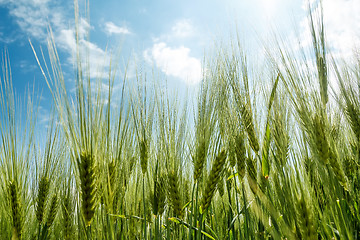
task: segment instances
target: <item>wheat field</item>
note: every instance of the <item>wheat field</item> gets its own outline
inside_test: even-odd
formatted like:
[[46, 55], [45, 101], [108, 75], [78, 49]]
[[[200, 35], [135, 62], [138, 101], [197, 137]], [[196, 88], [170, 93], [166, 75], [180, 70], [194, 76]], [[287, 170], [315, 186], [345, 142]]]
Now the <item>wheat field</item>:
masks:
[[[141, 70], [137, 71], [135, 83], [129, 84], [126, 74], [122, 77], [110, 70], [107, 78], [95, 81], [89, 77], [89, 66], [82, 60], [79, 46], [76, 55], [76, 91], [74, 95], [67, 90], [55, 44], [50, 30], [47, 53], [34, 50], [34, 54], [53, 97], [54, 106], [43, 145], [37, 142], [37, 99], [31, 91], [22, 100], [13, 91], [8, 53], [3, 54], [0, 102], [1, 109], [0, 132], [0, 239], [283, 239], [359, 239], [360, 234], [360, 56], [355, 51], [352, 59], [335, 59], [328, 49], [321, 15], [308, 14], [313, 46], [309, 52], [303, 48], [304, 55], [292, 52], [280, 40], [267, 52], [266, 67], [263, 71], [253, 62], [249, 62], [240, 40], [232, 39], [230, 46], [215, 47], [215, 54], [204, 59], [206, 70], [194, 104], [175, 97], [157, 84], [157, 79], [149, 80]], [[114, 91], [114, 82], [122, 84], [124, 88]], [[113, 95], [121, 96], [119, 101], [114, 101]], [[101, 88], [104, 81], [108, 87], [105, 91]], [[75, 22], [80, 18], [76, 13]]]

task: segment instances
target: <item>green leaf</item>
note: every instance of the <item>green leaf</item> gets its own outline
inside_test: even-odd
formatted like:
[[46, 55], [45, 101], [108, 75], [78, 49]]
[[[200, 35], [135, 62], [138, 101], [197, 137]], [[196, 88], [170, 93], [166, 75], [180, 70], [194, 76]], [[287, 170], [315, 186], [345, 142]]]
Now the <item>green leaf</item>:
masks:
[[203, 231], [201, 231], [202, 234], [213, 240], [214, 240], [216, 239], [209, 234]]
[[193, 202], [191, 201], [187, 202], [183, 207], [182, 210], [183, 210], [191, 203]]
[[118, 217], [123, 219], [127, 219], [128, 218], [124, 215], [108, 214], [111, 216]]
[[236, 173], [231, 175], [225, 180], [228, 181], [235, 177], [239, 175], [240, 174]]
[[171, 217], [167, 219], [169, 219], [169, 220], [175, 223], [179, 224], [181, 222], [175, 217]]

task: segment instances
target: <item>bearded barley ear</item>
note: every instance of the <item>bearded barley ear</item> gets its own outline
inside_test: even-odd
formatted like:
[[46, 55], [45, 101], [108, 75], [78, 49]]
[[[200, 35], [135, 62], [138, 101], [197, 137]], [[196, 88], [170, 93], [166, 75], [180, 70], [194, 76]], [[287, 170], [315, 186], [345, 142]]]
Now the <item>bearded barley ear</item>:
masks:
[[116, 177], [116, 163], [114, 159], [108, 163], [108, 174], [110, 186], [114, 186], [114, 184]]
[[344, 158], [344, 162], [343, 167], [344, 165], [344, 170], [345, 174], [348, 179], [353, 179], [355, 178], [356, 168], [357, 168], [356, 164], [355, 159], [349, 156], [348, 156]]
[[168, 179], [169, 195], [168, 199], [172, 202], [171, 203], [173, 210], [174, 214], [178, 217], [182, 218], [183, 216], [182, 205], [182, 201], [181, 196], [179, 191], [179, 187], [178, 176], [174, 171], [172, 171], [168, 173]]
[[72, 239], [72, 225], [73, 217], [72, 219], [73, 210], [73, 206], [72, 201], [70, 196], [70, 192], [69, 191], [66, 195], [65, 193], [62, 201], [63, 201], [62, 209], [63, 223], [64, 235], [64, 239], [68, 240]]
[[92, 220], [95, 213], [96, 189], [95, 182], [95, 164], [93, 156], [85, 152], [80, 153], [79, 168], [81, 186], [82, 206], [83, 215], [85, 220], [86, 226], [90, 226]]
[[183, 190], [182, 189], [183, 193], [183, 198], [184, 196], [183, 201], [184, 203], [188, 203], [191, 199], [191, 189], [192, 191], [191, 186], [192, 186], [190, 182], [190, 179], [184, 178], [182, 182]]
[[225, 192], [224, 184], [224, 180], [222, 177], [218, 183], [217, 189], [220, 196], [223, 197], [223, 196]]
[[307, 205], [305, 200], [303, 196], [301, 196], [301, 198], [297, 200], [297, 218], [298, 226], [303, 240], [304, 239], [317, 239], [317, 237], [316, 226], [311, 212], [308, 206]]
[[230, 192], [231, 190], [234, 186], [234, 178], [230, 178], [228, 177], [232, 175], [232, 173], [231, 169], [228, 168], [227, 170], [226, 168], [224, 172], [226, 181], [225, 182], [226, 189]]
[[320, 115], [316, 114], [313, 119], [313, 131], [316, 149], [319, 158], [323, 164], [327, 164], [329, 160], [330, 154], [330, 149], [328, 141], [325, 134], [325, 125], [324, 121], [321, 117]]
[[344, 171], [343, 170], [339, 162], [338, 155], [335, 147], [334, 147], [331, 152], [329, 160], [330, 165], [336, 177], [339, 182], [344, 188], [346, 190], [348, 190], [347, 182]]
[[209, 206], [210, 206], [212, 198], [213, 198], [217, 185], [221, 178], [225, 164], [226, 158], [226, 151], [222, 150], [218, 155], [215, 160], [214, 162], [208, 178], [203, 196], [202, 203], [202, 208], [204, 212]]
[[237, 160], [236, 157], [236, 137], [233, 137], [231, 136], [228, 143], [228, 160], [231, 168], [233, 169], [235, 166], [237, 162], [235, 161]]
[[158, 196], [158, 214], [161, 215], [163, 214], [165, 210], [166, 200], [165, 185], [164, 178], [162, 177], [159, 182], [158, 188], [160, 192], [158, 194], [159, 198]]
[[252, 180], [256, 182], [256, 171], [254, 159], [253, 161], [251, 158], [247, 158], [246, 161], [246, 166], [248, 175]]
[[360, 113], [359, 109], [354, 106], [350, 101], [346, 101], [346, 107], [345, 112], [350, 123], [351, 128], [353, 131], [357, 139], [358, 145], [360, 142]]
[[57, 213], [58, 207], [58, 200], [57, 195], [58, 194], [54, 193], [51, 199], [50, 206], [47, 218], [46, 224], [49, 229], [53, 223]]
[[276, 112], [274, 118], [275, 118], [273, 122], [273, 128], [272, 135], [274, 136], [275, 148], [275, 162], [277, 166], [281, 168], [285, 166], [289, 150], [289, 136], [287, 130], [285, 125], [284, 127], [284, 122], [280, 113]]
[[194, 162], [194, 181], [197, 182], [202, 176], [202, 175], [204, 164], [206, 160], [206, 145], [204, 141], [200, 141], [200, 142], [197, 146], [195, 151]]
[[154, 215], [160, 215], [164, 212], [165, 208], [166, 195], [165, 192], [165, 186], [163, 176], [158, 176], [160, 177], [155, 178], [154, 183], [154, 192], [152, 195], [152, 200], [151, 202], [153, 210]]
[[144, 176], [147, 170], [148, 158], [148, 147], [146, 139], [142, 139], [140, 142], [140, 161], [141, 169]]
[[260, 147], [259, 146], [258, 140], [256, 136], [251, 109], [249, 102], [248, 104], [243, 104], [241, 107], [240, 112], [243, 122], [246, 132], [247, 132], [250, 145], [254, 151], [255, 152], [257, 153], [258, 152]]
[[22, 207], [21, 205], [19, 193], [16, 185], [15, 182], [9, 181], [8, 190], [10, 205], [12, 221], [13, 229], [13, 234], [12, 239], [21, 239], [23, 225], [22, 214]]
[[115, 194], [116, 189], [115, 191], [116, 185], [115, 187], [116, 171], [116, 164], [115, 160], [111, 160], [113, 161], [108, 162], [108, 168], [106, 185], [107, 189], [104, 193], [103, 195], [107, 194], [105, 195], [107, 196], [103, 196], [104, 200], [102, 201], [106, 204], [105, 205], [106, 210], [109, 214], [113, 209], [114, 200]]
[[237, 168], [240, 179], [243, 179], [245, 175], [246, 165], [246, 152], [245, 143], [242, 135], [237, 135], [235, 139], [236, 144], [235, 149], [237, 164]]
[[42, 223], [45, 210], [45, 207], [48, 195], [50, 183], [48, 178], [44, 176], [43, 175], [40, 179], [38, 188], [38, 192], [36, 202], [36, 216], [39, 223], [40, 224]]

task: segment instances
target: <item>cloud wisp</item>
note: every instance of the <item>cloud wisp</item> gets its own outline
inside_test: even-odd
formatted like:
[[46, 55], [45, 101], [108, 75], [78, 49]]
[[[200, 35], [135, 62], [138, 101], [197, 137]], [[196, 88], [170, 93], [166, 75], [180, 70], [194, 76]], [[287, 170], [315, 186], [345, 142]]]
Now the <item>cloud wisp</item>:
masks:
[[[51, 26], [55, 42], [59, 49], [66, 52], [68, 55], [68, 62], [74, 63], [74, 53], [76, 52], [75, 29], [73, 21], [73, 16], [68, 16], [64, 9], [65, 8], [55, 4], [48, 0], [21, 0], [15, 1], [12, 0], [8, 1], [0, 1], [0, 5], [3, 5], [9, 9], [9, 13], [14, 19], [21, 31], [31, 39], [45, 44], [48, 37], [48, 27]], [[91, 78], [103, 77], [110, 64], [110, 55], [97, 44], [88, 40], [87, 35], [93, 28], [85, 18], [79, 18], [79, 49], [82, 54], [82, 58], [83, 62], [88, 64]], [[122, 29], [109, 21], [106, 26], [109, 31], [113, 34], [119, 33], [121, 30], [126, 33], [126, 28]], [[65, 23], [72, 23], [70, 26]]]
[[118, 26], [114, 23], [110, 21], [108, 22], [106, 22], [104, 27], [105, 27], [104, 31], [105, 29], [106, 34], [110, 35], [117, 34], [122, 34], [126, 35], [127, 34], [131, 34], [130, 30], [126, 27], [122, 27]]
[[[358, 12], [360, 8], [360, 0], [349, 0], [345, 1], [341, 0], [329, 0], [323, 3], [323, 11], [325, 30], [326, 38], [329, 48], [334, 55], [340, 56], [346, 58], [351, 56], [355, 48], [360, 46], [360, 16]], [[310, 46], [312, 42], [310, 34], [309, 22], [307, 17], [300, 22], [300, 26], [302, 30], [301, 42], [304, 47]], [[313, 14], [318, 14], [320, 10], [320, 3], [313, 0], [309, 3], [313, 10]], [[303, 0], [303, 9], [307, 10], [309, 5], [307, 0]]]
[[155, 44], [151, 48], [144, 51], [144, 57], [150, 62], [152, 62], [166, 74], [166, 75], [175, 77], [180, 79], [187, 84], [190, 85], [196, 84], [200, 82], [202, 78], [202, 68], [200, 60], [194, 57], [190, 57], [190, 49], [183, 46], [175, 48], [171, 48], [164, 42], [153, 43]]

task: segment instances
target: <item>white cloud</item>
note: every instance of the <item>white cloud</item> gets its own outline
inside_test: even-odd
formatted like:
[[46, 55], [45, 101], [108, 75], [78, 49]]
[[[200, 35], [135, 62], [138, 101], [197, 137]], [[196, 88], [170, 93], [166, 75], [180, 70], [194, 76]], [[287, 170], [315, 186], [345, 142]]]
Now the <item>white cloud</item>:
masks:
[[120, 27], [116, 25], [112, 22], [106, 22], [105, 25], [105, 29], [106, 33], [110, 35], [115, 34], [129, 34], [131, 33], [128, 28], [124, 27]]
[[181, 19], [176, 22], [172, 28], [171, 34], [173, 37], [182, 38], [188, 37], [194, 34], [194, 28], [191, 21], [188, 19]]
[[35, 63], [30, 62], [26, 60], [20, 60], [20, 63], [19, 61], [18, 66], [22, 69], [23, 73], [33, 72], [32, 71], [39, 68], [38, 67]]
[[[324, 21], [326, 37], [328, 45], [334, 54], [344, 57], [348, 57], [352, 55], [354, 48], [360, 44], [360, 14], [358, 13], [360, 8], [360, 0], [328, 0], [323, 2], [323, 9]], [[303, 32], [301, 38], [303, 46], [309, 46], [311, 43], [311, 38], [309, 28], [308, 18], [305, 18], [301, 21], [300, 26]], [[319, 5], [312, 4], [315, 10], [314, 13], [318, 13], [319, 9]], [[303, 0], [303, 8], [307, 9], [308, 5], [307, 0]]]
[[145, 51], [143, 56], [149, 61], [153, 61], [157, 67], [158, 67], [167, 75], [179, 78], [187, 84], [192, 85], [200, 82], [202, 77], [202, 68], [200, 60], [196, 58], [190, 56], [190, 49], [183, 46], [176, 48], [172, 48], [167, 46], [167, 44], [163, 42], [159, 42], [154, 44], [152, 48]]
[[[69, 62], [74, 63], [73, 57], [76, 50], [75, 29], [73, 22], [73, 15], [67, 16], [64, 9], [47, 0], [9, 0], [11, 1], [0, 2], [0, 4], [4, 4], [9, 9], [9, 13], [14, 19], [22, 31], [31, 38], [35, 39], [45, 44], [48, 35], [47, 29], [50, 24], [53, 32], [55, 42], [60, 49], [63, 50], [69, 54]], [[87, 35], [93, 28], [85, 18], [79, 18], [79, 44], [82, 55], [83, 67], [85, 64], [89, 64], [90, 77], [104, 76], [104, 72], [108, 68], [110, 63], [108, 54], [100, 47], [96, 44], [87, 40]], [[9, 41], [0, 35], [0, 41]], [[113, 31], [120, 30], [113, 27]], [[68, 22], [72, 23], [70, 27], [68, 26]]]
[[18, 38], [18, 36], [16, 36], [13, 34], [5, 34], [2, 32], [0, 32], [0, 42], [2, 42], [6, 44], [9, 44], [16, 41]]
[[280, 5], [281, 4], [283, 4], [282, 0], [258, 0], [257, 3], [257, 5], [262, 11], [265, 15], [266, 17], [273, 18], [275, 14], [279, 11]]
[[9, 10], [9, 14], [14, 17], [15, 21], [19, 26], [21, 30], [31, 37], [42, 39], [46, 38], [47, 34], [47, 30], [46, 27], [50, 24], [55, 27], [58, 27], [64, 25], [64, 18], [61, 13], [62, 12], [61, 8], [54, 3], [50, 4], [48, 0], [10, 0], [6, 1], [0, 2], [0, 4], [5, 5]]
[[[110, 63], [110, 58], [108, 54], [96, 44], [86, 40], [86, 31], [92, 27], [82, 18], [79, 25], [79, 49], [82, 55], [82, 62], [84, 67], [87, 63], [89, 67], [89, 73], [91, 78], [98, 77], [105, 77], [105, 75]], [[77, 49], [74, 29], [62, 29], [56, 38], [58, 45], [63, 49], [70, 53], [75, 53]], [[68, 60], [74, 64], [74, 58], [70, 57]]]

